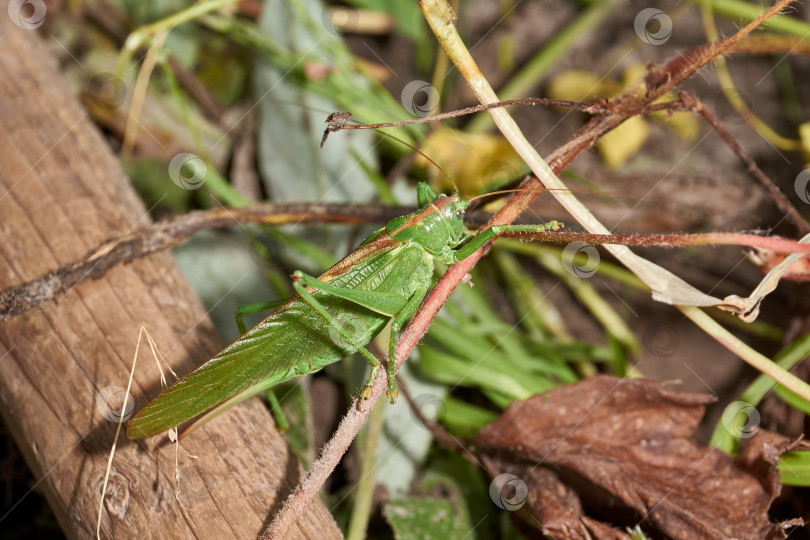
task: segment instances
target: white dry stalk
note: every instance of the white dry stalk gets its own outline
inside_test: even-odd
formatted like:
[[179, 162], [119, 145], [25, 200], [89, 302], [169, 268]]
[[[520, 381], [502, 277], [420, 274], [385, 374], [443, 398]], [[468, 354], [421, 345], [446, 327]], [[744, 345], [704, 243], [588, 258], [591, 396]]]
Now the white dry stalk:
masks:
[[[141, 341], [144, 333], [149, 336], [144, 326], [140, 329], [127, 386], [117, 425], [116, 431], [105, 472], [98, 512], [96, 536], [98, 540], [100, 540], [100, 532], [101, 522], [104, 506], [104, 501], [112, 466], [114, 456], [117, 444], [123, 424], [126, 409], [129, 397]], [[151, 346], [151, 337], [148, 337]]]
[[[546, 188], [587, 231], [594, 234], [612, 234], [567, 187], [555, 174], [525, 137], [505, 108], [489, 109], [494, 122], [516, 151]], [[421, 4], [426, 17], [438, 40], [482, 104], [487, 105], [500, 101], [464, 45], [453, 23], [454, 15], [449, 5], [443, 0], [423, 0]], [[605, 245], [607, 249], [650, 288], [655, 299], [668, 304], [709, 306], [718, 305], [722, 301], [701, 292], [667, 270], [633, 253], [627, 246]]]
[[154, 359], [160, 373], [161, 386], [164, 390], [167, 385], [165, 376], [161, 362], [165, 364], [174, 377], [177, 378], [176, 374], [166, 362], [162, 355], [159, 351], [156, 343], [149, 333], [145, 326], [141, 326], [139, 333], [127, 386], [123, 403], [121, 407], [114, 440], [111, 448], [105, 473], [99, 507], [97, 523], [96, 538], [100, 540], [100, 529], [105, 497], [115, 452], [125, 418], [125, 412], [127, 407], [142, 339], [145, 336], [150, 347]]
[[[757, 369], [765, 373], [806, 400], [810, 402], [810, 386], [746, 345], [724, 329], [695, 306], [716, 306], [742, 314], [746, 311], [746, 306], [738, 302], [738, 297], [732, 296], [722, 300], [703, 293], [667, 270], [633, 253], [627, 246], [605, 245], [604, 247], [618, 259], [651, 289], [653, 299], [676, 307], [724, 346]], [[574, 195], [556, 175], [525, 137], [505, 108], [495, 108], [488, 111], [498, 128], [540, 181], [577, 221], [589, 232], [595, 234], [612, 234]], [[445, 0], [419, 0], [422, 11], [437, 39], [481, 103], [485, 105], [496, 103], [499, 99], [478, 67], [460, 37], [454, 24], [455, 15]]]

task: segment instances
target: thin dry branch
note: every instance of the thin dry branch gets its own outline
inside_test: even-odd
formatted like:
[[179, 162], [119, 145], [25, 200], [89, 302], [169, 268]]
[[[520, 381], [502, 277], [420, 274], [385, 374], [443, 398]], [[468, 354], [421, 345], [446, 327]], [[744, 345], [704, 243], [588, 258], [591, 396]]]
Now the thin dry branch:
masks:
[[254, 223], [266, 225], [277, 225], [315, 222], [326, 223], [361, 224], [376, 222], [387, 222], [414, 209], [407, 207], [335, 204], [280, 204], [264, 203], [252, 206], [237, 208], [222, 208], [193, 212], [134, 231], [121, 238], [109, 240], [91, 251], [83, 258], [29, 282], [0, 292], [0, 321], [25, 312], [47, 301], [54, 299], [84, 280], [99, 278], [116, 265], [130, 262], [137, 259], [175, 246], [185, 241], [200, 230], [232, 227], [244, 223]]
[[[329, 134], [345, 130], [376, 129], [430, 123], [513, 105], [525, 105], [534, 106], [539, 105], [556, 106], [576, 109], [592, 115], [605, 115], [615, 113], [615, 108], [609, 100], [599, 99], [593, 102], [586, 102], [540, 98], [525, 98], [519, 99], [500, 101], [493, 103], [468, 107], [435, 115], [393, 122], [366, 124], [359, 123], [350, 124], [351, 112], [338, 112], [330, 114], [326, 120], [327, 126], [324, 132], [320, 145], [323, 146]], [[647, 104], [634, 108], [629, 111], [632, 116], [651, 113], [664, 110], [686, 110], [679, 100], [655, 104]]]
[[[23, 313], [57, 297], [84, 280], [97, 279], [117, 265], [131, 262], [139, 258], [179, 245], [201, 230], [223, 228], [246, 223], [273, 225], [308, 222], [358, 224], [385, 222], [412, 211], [410, 207], [332, 204], [260, 204], [254, 206], [231, 209], [224, 208], [194, 212], [134, 232], [122, 238], [106, 242], [79, 260], [24, 284], [0, 292], [0, 320]], [[782, 253], [810, 253], [810, 246], [789, 239], [736, 233], [714, 233], [671, 235], [612, 235], [580, 233], [563, 231], [547, 232], [515, 232], [502, 235], [553, 243], [584, 242], [595, 244], [652, 247], [678, 247], [694, 245], [735, 245], [760, 248]]]
[[744, 27], [729, 39], [705, 44], [690, 50], [678, 56], [663, 66], [651, 70], [645, 78], [646, 92], [640, 95], [635, 88], [631, 88], [611, 102], [615, 113], [592, 118], [567, 142], [554, 151], [547, 160], [552, 169], [560, 170], [569, 163], [582, 151], [593, 146], [602, 135], [636, 114], [637, 107], [651, 104], [673, 90], [689, 77], [713, 61], [719, 56], [727, 56], [736, 52], [755, 51], [766, 46], [756, 38], [747, 36], [768, 18], [782, 10], [795, 0], [781, 0], [756, 19]]
[[751, 234], [735, 233], [666, 234], [646, 235], [638, 234], [628, 235], [598, 234], [557, 231], [543, 231], [539, 232], [504, 232], [500, 236], [543, 241], [541, 242], [558, 243], [583, 242], [604, 245], [619, 245], [643, 247], [661, 247], [668, 248], [692, 246], [723, 245], [732, 245], [761, 248], [780, 253], [797, 253], [810, 254], [810, 244], [802, 243], [793, 240], [775, 236], [760, 236]]
[[745, 52], [753, 54], [798, 54], [810, 56], [810, 41], [805, 37], [801, 37], [777, 34], [758, 34], [749, 36], [735, 44], [728, 53], [738, 53]]
[[701, 101], [692, 95], [681, 91], [681, 101], [689, 108], [700, 114], [719, 135], [722, 139], [735, 153], [745, 165], [747, 170], [767, 191], [776, 204], [787, 216], [802, 235], [810, 234], [810, 225], [802, 216], [796, 208], [769, 177], [758, 167], [756, 163], [743, 149], [736, 140], [703, 105]]

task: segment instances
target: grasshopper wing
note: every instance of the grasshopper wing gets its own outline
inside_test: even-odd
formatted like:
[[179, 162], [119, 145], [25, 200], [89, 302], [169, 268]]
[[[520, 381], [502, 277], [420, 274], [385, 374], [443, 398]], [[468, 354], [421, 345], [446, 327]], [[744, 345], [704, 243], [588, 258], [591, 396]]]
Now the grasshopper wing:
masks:
[[[296, 376], [318, 370], [349, 355], [351, 351], [327, 322], [302, 299], [297, 296], [275, 310], [265, 319], [214, 357], [167, 389], [133, 417], [127, 426], [127, 435], [133, 439], [157, 435], [209, 411], [201, 420], [206, 421], [253, 395]], [[384, 291], [423, 264], [411, 252], [385, 234], [354, 252], [319, 278], [334, 285], [355, 290]], [[366, 344], [381, 330], [390, 317], [315, 289], [312, 293], [325, 308], [338, 319], [362, 322], [362, 328], [354, 329], [357, 343]]]

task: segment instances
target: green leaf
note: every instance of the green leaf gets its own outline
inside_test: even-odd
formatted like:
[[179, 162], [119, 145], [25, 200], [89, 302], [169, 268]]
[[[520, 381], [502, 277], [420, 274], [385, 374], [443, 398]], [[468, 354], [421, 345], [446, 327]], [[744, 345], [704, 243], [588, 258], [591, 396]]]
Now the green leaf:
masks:
[[[375, 195], [374, 185], [357, 161], [359, 155], [370, 170], [377, 169], [377, 162], [374, 135], [371, 131], [349, 131], [334, 135], [321, 149], [320, 144], [327, 115], [342, 108], [336, 98], [316, 93], [289, 69], [271, 62], [260, 61], [254, 75], [255, 94], [261, 97], [258, 104], [259, 111], [257, 162], [266, 191], [274, 202], [318, 201], [323, 202], [368, 202]], [[342, 70], [339, 58], [349, 54], [339, 37], [327, 31], [320, 20], [325, 8], [321, 0], [300, 0], [294, 1], [268, 0], [264, 5], [259, 27], [263, 35], [271, 37], [277, 44], [294, 53], [300, 60], [300, 67], [307, 63], [320, 66], [327, 71]], [[279, 229], [320, 246], [329, 246], [333, 255], [341, 256], [350, 251], [354, 242], [353, 228], [326, 226], [302, 228], [292, 226]], [[345, 83], [361, 94], [368, 90], [369, 83], [361, 74], [344, 71]], [[287, 253], [293, 267], [305, 265], [305, 259], [298, 256], [298, 248]], [[317, 78], [310, 78], [309, 83], [316, 84]], [[329, 265], [318, 268], [324, 271]]]
[[285, 437], [291, 449], [299, 459], [303, 467], [307, 469], [316, 456], [311, 433], [310, 407], [308, 390], [310, 379], [303, 377], [277, 386], [272, 389], [281, 402], [283, 412], [289, 423], [289, 429]]
[[[799, 338], [777, 353], [774, 357], [774, 362], [787, 371], [810, 354], [810, 335], [806, 335]], [[737, 401], [729, 405], [729, 407], [741, 404], [755, 408], [765, 396], [777, 383], [771, 378], [763, 374], [757, 377], [740, 396]], [[739, 443], [740, 436], [739, 432], [732, 433], [727, 427], [721, 419], [716, 426], [711, 438], [710, 445], [731, 454], [736, 454]], [[806, 404], [795, 401], [801, 399], [797, 395], [793, 401], [791, 396], [780, 390], [778, 394], [790, 404], [800, 410], [805, 410]]]
[[452, 434], [458, 437], [465, 438], [473, 438], [481, 428], [493, 422], [499, 415], [494, 412], [451, 397], [445, 397], [439, 418], [441, 422], [448, 430]]
[[458, 517], [457, 524], [457, 538], [464, 538], [468, 540], [496, 538], [502, 536], [498, 533], [499, 525], [497, 519], [497, 513], [492, 511], [492, 504], [489, 494], [489, 481], [483, 470], [458, 454], [446, 451], [438, 451], [433, 453], [419, 484], [422, 492], [446, 494], [445, 499], [451, 501]]
[[450, 502], [444, 499], [436, 498], [426, 498], [409, 497], [390, 501], [384, 508], [384, 514], [389, 524], [392, 528], [396, 539], [401, 540], [423, 540], [427, 539], [446, 540], [460, 539], [464, 536], [457, 527], [458, 519]]
[[801, 486], [810, 486], [810, 451], [794, 451], [783, 454], [780, 458], [778, 464], [782, 483], [786, 485]]

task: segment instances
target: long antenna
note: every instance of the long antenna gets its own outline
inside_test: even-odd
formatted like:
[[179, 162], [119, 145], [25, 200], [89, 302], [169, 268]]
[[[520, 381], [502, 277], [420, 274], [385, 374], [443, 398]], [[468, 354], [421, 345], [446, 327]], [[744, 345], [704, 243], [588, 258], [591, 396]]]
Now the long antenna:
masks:
[[[353, 125], [347, 124], [352, 113], [344, 112], [337, 112], [329, 115], [326, 121], [328, 125], [324, 132], [320, 147], [323, 147], [329, 133], [343, 129], [353, 129], [361, 125]], [[436, 167], [453, 186], [457, 194], [459, 190], [457, 186], [453, 180], [443, 168], [425, 153], [402, 139], [384, 131], [378, 130], [380, 134], [388, 137], [408, 147], [419, 154]], [[377, 129], [376, 125], [362, 125], [365, 128], [372, 128]], [[385, 127], [382, 123], [378, 125]]]

